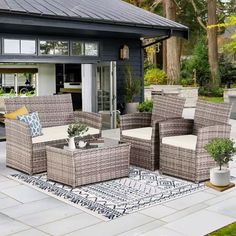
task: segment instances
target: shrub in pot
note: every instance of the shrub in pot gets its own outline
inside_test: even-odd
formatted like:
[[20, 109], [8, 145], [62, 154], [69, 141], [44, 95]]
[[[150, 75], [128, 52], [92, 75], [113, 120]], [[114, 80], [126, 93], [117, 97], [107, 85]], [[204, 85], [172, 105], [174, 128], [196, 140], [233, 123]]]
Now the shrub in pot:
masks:
[[[67, 131], [69, 139], [68, 141], [69, 149], [76, 149], [75, 142], [75, 137], [79, 137], [81, 138], [83, 134], [87, 132], [88, 130], [88, 126], [80, 122], [75, 122], [77, 123], [70, 124]], [[83, 140], [79, 141], [79, 147], [83, 148], [84, 146], [85, 148], [86, 144]]]
[[141, 79], [139, 78], [135, 78], [132, 67], [131, 66], [127, 66], [125, 76], [126, 74], [125, 85], [125, 90], [126, 108], [126, 113], [132, 113], [137, 112], [138, 103], [134, 102], [135, 96], [139, 95], [141, 91]]
[[153, 109], [153, 100], [145, 100], [145, 101], [139, 104], [138, 109], [139, 112], [149, 112], [151, 113]]
[[211, 155], [214, 160], [218, 165], [218, 167], [210, 170], [210, 181], [213, 185], [222, 187], [225, 186], [229, 185], [230, 181], [230, 171], [227, 167], [228, 161], [232, 161], [232, 157], [236, 154], [236, 149], [234, 146], [234, 142], [231, 140], [227, 138], [216, 138], [212, 140], [206, 145], [206, 148], [207, 152]]

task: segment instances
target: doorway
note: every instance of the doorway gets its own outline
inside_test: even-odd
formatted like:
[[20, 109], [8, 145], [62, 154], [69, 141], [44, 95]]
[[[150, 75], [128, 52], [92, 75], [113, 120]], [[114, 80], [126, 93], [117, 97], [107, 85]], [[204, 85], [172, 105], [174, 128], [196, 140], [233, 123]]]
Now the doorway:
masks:
[[117, 97], [116, 80], [116, 62], [111, 61], [113, 62], [105, 62], [97, 64], [96, 85], [96, 111], [102, 115], [103, 125], [104, 129], [115, 129], [117, 126], [117, 102], [116, 95]]

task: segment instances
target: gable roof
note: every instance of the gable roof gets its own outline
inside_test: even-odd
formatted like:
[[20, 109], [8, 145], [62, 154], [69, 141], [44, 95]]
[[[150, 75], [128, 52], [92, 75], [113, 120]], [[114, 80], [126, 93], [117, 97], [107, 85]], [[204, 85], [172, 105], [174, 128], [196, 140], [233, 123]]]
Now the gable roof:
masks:
[[11, 14], [21, 14], [29, 16], [33, 16], [54, 18], [67, 19], [85, 22], [91, 22], [108, 24], [123, 25], [138, 27], [143, 27], [155, 29], [155, 28], [160, 29], [166, 28], [167, 29], [172, 29], [185, 32], [189, 29], [185, 26], [152, 13], [132, 5], [120, 0], [0, 0], [0, 12]]

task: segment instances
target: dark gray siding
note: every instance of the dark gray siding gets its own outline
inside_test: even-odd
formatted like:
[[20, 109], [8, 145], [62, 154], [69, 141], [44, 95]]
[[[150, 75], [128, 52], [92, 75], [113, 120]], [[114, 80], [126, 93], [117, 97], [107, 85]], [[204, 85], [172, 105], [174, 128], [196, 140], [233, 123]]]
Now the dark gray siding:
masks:
[[[117, 61], [117, 101], [123, 103], [124, 101], [124, 92], [125, 72], [125, 67], [128, 65], [132, 66], [134, 73], [135, 77], [138, 78], [142, 78], [143, 76], [142, 54], [141, 43], [139, 39], [106, 39], [102, 42], [103, 46], [101, 58], [102, 61]], [[121, 60], [119, 60], [119, 49], [125, 44], [129, 47], [130, 51], [130, 59], [125, 61]], [[137, 101], [143, 100], [142, 99], [142, 95], [141, 93], [140, 97], [136, 97]]]
[[[0, 34], [0, 37], [5, 38], [3, 37], [21, 38], [48, 39], [71, 40], [76, 40], [81, 39], [91, 41], [95, 41], [99, 42], [100, 48], [100, 53], [99, 57], [85, 57], [63, 56], [42, 56], [34, 55], [36, 56], [12, 55], [0, 55], [0, 61], [1, 63], [5, 62], [10, 63], [14, 62], [29, 63], [66, 63], [93, 63], [102, 62], [117, 61], [117, 97], [118, 103], [124, 103], [124, 91], [125, 71], [125, 67], [128, 65], [132, 66], [136, 78], [143, 78], [143, 66], [141, 42], [140, 39], [118, 38], [79, 38], [54, 36], [54, 37], [34, 35], [10, 35]], [[124, 61], [119, 59], [119, 53], [120, 49], [123, 45], [127, 45], [130, 50], [130, 59]], [[136, 101], [141, 101], [143, 98], [143, 90], [140, 95], [141, 96], [137, 96]]]

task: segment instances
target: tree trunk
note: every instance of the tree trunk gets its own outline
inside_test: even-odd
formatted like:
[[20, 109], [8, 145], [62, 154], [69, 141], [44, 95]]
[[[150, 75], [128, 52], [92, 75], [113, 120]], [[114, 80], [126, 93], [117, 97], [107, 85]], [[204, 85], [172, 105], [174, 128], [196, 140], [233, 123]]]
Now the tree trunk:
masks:
[[[167, 67], [167, 83], [173, 85], [173, 84], [177, 84], [179, 82], [180, 74], [180, 68], [179, 51], [178, 47], [179, 47], [178, 39], [175, 37], [171, 37], [171, 38], [167, 40], [166, 47], [166, 53], [167, 61], [166, 59]], [[176, 5], [174, 1], [175, 0], [165, 0], [165, 5], [164, 3], [165, 8], [165, 12], [166, 18], [176, 21]]]
[[[213, 86], [218, 86], [219, 84], [219, 76], [218, 71], [219, 73], [218, 62], [218, 54], [217, 35], [217, 27], [213, 27], [215, 28], [209, 28], [207, 29], [208, 41], [208, 55], [210, 68], [211, 78], [211, 82]], [[211, 25], [216, 25], [217, 23], [217, 17], [216, 8], [217, 4], [216, 0], [208, 0], [208, 26]]]

